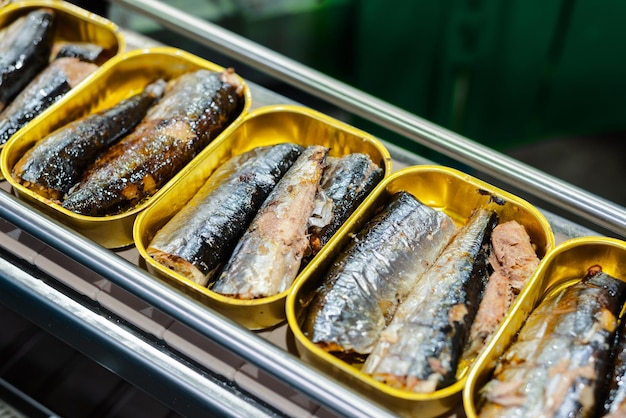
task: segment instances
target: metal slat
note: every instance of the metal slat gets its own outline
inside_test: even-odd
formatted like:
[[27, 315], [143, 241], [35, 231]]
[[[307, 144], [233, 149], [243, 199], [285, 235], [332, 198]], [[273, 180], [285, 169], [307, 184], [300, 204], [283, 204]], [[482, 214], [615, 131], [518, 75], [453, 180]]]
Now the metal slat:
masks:
[[100, 314], [91, 310], [19, 267], [0, 257], [0, 301], [8, 307], [20, 313], [26, 318], [80, 351], [95, 359], [124, 379], [146, 391], [172, 409], [186, 416], [204, 416], [213, 414], [217, 416], [271, 418], [277, 415], [259, 405], [247, 396], [217, 380], [213, 380], [198, 372], [182, 365], [174, 358]]
[[605, 228], [622, 237], [626, 237], [626, 208], [575, 186], [446, 129], [312, 69], [236, 34], [156, 0], [109, 0], [156, 21], [166, 28], [242, 62], [354, 114], [367, 119], [508, 184], [600, 227]]

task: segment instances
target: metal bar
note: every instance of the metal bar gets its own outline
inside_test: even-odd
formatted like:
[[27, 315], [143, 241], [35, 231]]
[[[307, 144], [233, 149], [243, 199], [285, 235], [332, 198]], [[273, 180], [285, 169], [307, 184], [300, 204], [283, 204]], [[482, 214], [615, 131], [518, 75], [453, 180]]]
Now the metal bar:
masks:
[[220, 382], [211, 380], [190, 368], [182, 367], [175, 358], [145, 342], [140, 338], [49, 286], [41, 280], [0, 257], [0, 301], [8, 307], [24, 315], [27, 319], [43, 328], [111, 370], [131, 383], [143, 389], [172, 409], [185, 416], [204, 416], [213, 414], [225, 417], [250, 417], [267, 418], [276, 417], [275, 413], [241, 395], [239, 391], [229, 389]]
[[34, 210], [4, 190], [0, 190], [0, 216], [9, 222], [72, 258], [117, 285], [132, 293], [152, 306], [214, 341], [241, 358], [265, 371], [333, 411], [342, 416], [362, 416], [393, 417], [393, 413], [375, 403], [365, 401], [361, 395], [318, 372], [288, 352], [274, 345], [221, 315], [156, 279], [145, 271], [112, 252], [78, 234], [51, 218]]
[[155, 0], [109, 0], [152, 19], [171, 30], [251, 66], [356, 115], [361, 116], [408, 138], [500, 180], [600, 227], [605, 228], [622, 237], [626, 237], [626, 208], [575, 186], [430, 122], [415, 115], [323, 74], [260, 45], [211, 23]]

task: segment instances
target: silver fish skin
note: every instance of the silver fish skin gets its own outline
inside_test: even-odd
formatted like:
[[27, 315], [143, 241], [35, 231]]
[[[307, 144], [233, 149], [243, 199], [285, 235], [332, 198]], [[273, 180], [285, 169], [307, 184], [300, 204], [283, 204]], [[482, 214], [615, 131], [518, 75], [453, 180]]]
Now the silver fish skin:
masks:
[[498, 219], [494, 211], [485, 209], [477, 209], [431, 267], [424, 274], [404, 301], [399, 306], [392, 320], [381, 334], [374, 348], [363, 365], [362, 372], [395, 388], [417, 393], [431, 393], [454, 382], [459, 358], [467, 337], [487, 276], [487, 251], [490, 234]]
[[327, 272], [310, 305], [302, 328], [304, 333], [311, 341], [327, 351], [344, 358], [361, 358], [372, 350], [381, 333], [393, 315], [400, 301], [404, 299], [421, 276], [432, 264], [457, 231], [456, 225], [446, 214], [423, 204], [409, 192], [396, 192], [385, 205], [343, 249]]
[[310, 221], [309, 231], [312, 251], [306, 258], [309, 259], [315, 256], [373, 189], [383, 178], [384, 172], [382, 168], [373, 162], [367, 154], [359, 153], [352, 153], [339, 157], [328, 157], [326, 167], [322, 176], [316, 207]]
[[142, 120], [148, 110], [163, 93], [165, 86], [165, 80], [157, 80], [140, 92], [108, 108], [68, 123], [40, 140], [22, 156], [13, 168], [13, 177], [20, 183], [43, 196], [60, 202], [64, 195], [79, 179], [83, 170], [98, 157], [101, 152], [126, 134]]
[[99, 59], [104, 51], [104, 47], [94, 43], [84, 42], [67, 42], [59, 44], [58, 48], [53, 48], [52, 54], [56, 59], [66, 57], [78, 58], [82, 61], [93, 63], [97, 63]]
[[626, 318], [622, 316], [616, 338], [615, 345], [613, 352], [613, 357], [608, 389], [608, 393], [604, 405], [604, 412], [607, 417], [620, 417], [626, 416]]
[[307, 232], [308, 220], [313, 210], [315, 198], [328, 151], [324, 146], [308, 146], [278, 183], [264, 203], [234, 250], [232, 255], [217, 279], [211, 290], [231, 297], [243, 299], [254, 299], [272, 296], [287, 290], [297, 275], [308, 244]]
[[516, 339], [498, 361], [491, 380], [480, 389], [478, 403], [480, 417], [554, 416], [559, 417], [575, 416], [590, 417], [601, 407], [601, 393], [604, 379], [610, 366], [610, 352], [618, 324], [617, 320], [626, 296], [626, 283], [600, 271], [592, 271], [584, 279], [543, 299], [540, 304], [527, 318]]
[[286, 143], [270, 146], [258, 147], [230, 159], [217, 169], [184, 207], [157, 232], [146, 250], [155, 260], [201, 285], [206, 286], [230, 255], [236, 244], [271, 191], [301, 153], [303, 147], [295, 144]]

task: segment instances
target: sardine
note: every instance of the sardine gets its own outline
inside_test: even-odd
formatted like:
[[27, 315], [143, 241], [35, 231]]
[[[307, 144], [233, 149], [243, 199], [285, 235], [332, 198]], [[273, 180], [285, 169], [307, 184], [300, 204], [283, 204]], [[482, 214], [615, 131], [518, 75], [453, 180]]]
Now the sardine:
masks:
[[626, 416], [626, 317], [622, 316], [615, 341], [612, 355], [611, 370], [609, 377], [608, 387], [606, 399], [604, 403], [604, 408], [605, 418], [614, 418]]
[[280, 293], [289, 287], [298, 274], [303, 256], [308, 245], [307, 232], [308, 219], [312, 212], [315, 198], [328, 150], [321, 146], [308, 146], [302, 153], [268, 196], [235, 248], [232, 255], [219, 275], [211, 290], [232, 297], [242, 299], [252, 299], [272, 296]]
[[325, 350], [345, 359], [362, 357], [371, 351], [380, 334], [395, 312], [399, 302], [404, 299], [424, 272], [431, 266], [457, 230], [456, 224], [446, 214], [425, 205], [408, 192], [398, 192], [393, 195], [390, 200], [346, 245], [336, 258], [324, 277], [310, 305], [302, 328], [305, 335], [313, 342]]
[[424, 274], [398, 308], [392, 320], [381, 334], [374, 348], [363, 365], [362, 371], [392, 387], [416, 393], [431, 393], [454, 382], [461, 351], [465, 344], [488, 274], [488, 245], [491, 232], [497, 222], [496, 212], [479, 207], [472, 215], [431, 267]]
[[85, 42], [66, 42], [54, 45], [51, 54], [55, 59], [66, 57], [76, 58], [86, 62], [97, 63], [104, 51], [104, 47], [95, 43]]
[[498, 360], [491, 380], [480, 389], [477, 405], [481, 417], [556, 416], [573, 416], [590, 417], [602, 403], [598, 398], [602, 383], [608, 371], [611, 347], [618, 324], [617, 320], [626, 296], [626, 283], [603, 272], [594, 265], [583, 279], [544, 298], [527, 318], [515, 340]]
[[511, 305], [537, 267], [540, 261], [531, 242], [530, 238], [523, 225], [514, 220], [497, 224], [491, 235], [491, 252], [489, 256], [489, 262], [494, 271], [490, 276], [470, 331], [468, 342], [462, 357], [467, 361], [474, 359], [489, 339], [505, 316]]
[[163, 226], [155, 235], [147, 249], [148, 254], [160, 263], [201, 285], [206, 285], [228, 258], [239, 240], [264, 201], [280, 179], [291, 166], [302, 151], [302, 146], [286, 143], [271, 146], [259, 147], [230, 159], [216, 170], [186, 205]]
[[27, 86], [35, 76], [47, 66], [49, 61], [53, 43], [55, 20], [55, 14], [53, 10], [48, 8], [42, 8], [31, 11], [26, 17], [15, 22], [17, 27], [9, 29], [5, 32], [6, 41], [3, 41], [0, 56], [0, 110], [4, 109], [16, 96], [19, 92]]
[[54, 61], [33, 79], [0, 114], [0, 144], [6, 143], [16, 132], [61, 98], [69, 91], [98, 68], [95, 64], [82, 62], [74, 58], [61, 58]]
[[124, 136], [142, 120], [151, 106], [162, 96], [165, 86], [165, 80], [157, 80], [140, 92], [122, 101], [111, 107], [76, 120], [56, 130], [40, 140], [21, 157], [13, 168], [13, 176], [16, 181], [39, 194], [60, 203], [61, 199], [78, 180], [85, 168], [97, 158], [101, 152]]
[[327, 157], [327, 164], [322, 177], [320, 190], [318, 196], [316, 207], [310, 221], [309, 229], [311, 253], [306, 259], [314, 257], [348, 218], [383, 177], [383, 169], [373, 162], [367, 154], [357, 153], [353, 153], [340, 157]]
[[153, 195], [183, 167], [214, 139], [240, 114], [243, 104], [243, 87], [230, 69], [221, 73], [201, 69], [183, 75], [169, 82], [164, 95], [132, 132], [104, 152], [83, 174], [79, 183], [70, 189], [61, 205], [67, 209], [87, 216], [103, 216], [117, 214], [129, 209]]

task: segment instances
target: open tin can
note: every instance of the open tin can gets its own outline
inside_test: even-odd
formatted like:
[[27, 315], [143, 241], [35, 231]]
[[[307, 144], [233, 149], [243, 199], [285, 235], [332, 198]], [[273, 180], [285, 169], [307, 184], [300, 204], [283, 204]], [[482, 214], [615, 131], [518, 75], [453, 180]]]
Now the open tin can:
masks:
[[0, 9], [0, 29], [4, 28], [19, 18], [38, 8], [50, 8], [55, 12], [56, 20], [54, 39], [55, 43], [73, 42], [80, 43], [92, 43], [104, 48], [98, 59], [97, 64], [101, 65], [113, 56], [123, 53], [126, 47], [124, 38], [117, 25], [105, 18], [97, 15], [65, 1], [53, 0], [24, 0], [10, 3]]
[[[65, 1], [28, 0], [11, 3], [0, 9], [0, 30], [6, 28], [14, 22], [35, 10], [42, 8], [51, 9], [54, 13], [55, 19], [53, 35], [53, 54], [56, 52], [56, 47], [67, 43], [88, 43], [102, 48], [93, 64], [101, 66], [112, 58], [124, 52], [126, 46], [124, 38], [116, 24], [104, 18]], [[5, 143], [1, 143], [0, 150], [4, 147]], [[82, 81], [86, 82], [90, 77]]]
[[[173, 182], [176, 177], [186, 171], [184, 167], [153, 196], [124, 212], [108, 216], [87, 216], [70, 211], [23, 186], [12, 178], [12, 169], [19, 159], [40, 139], [62, 126], [85, 115], [110, 107], [122, 100], [138, 92], [150, 83], [158, 79], [171, 80], [185, 73], [201, 69], [220, 72], [225, 68], [178, 49], [166, 47], [136, 50], [112, 58], [85, 84], [79, 86], [24, 128], [19, 131], [8, 141], [2, 154], [2, 172], [11, 185], [15, 194], [62, 223], [72, 228], [105, 247], [110, 248], [122, 248], [134, 244], [132, 229], [136, 216]], [[247, 84], [240, 79], [243, 88], [244, 102], [243, 108], [235, 120], [194, 158], [202, 159], [205, 154], [210, 153], [213, 145], [219, 142], [246, 113], [251, 103], [251, 95]]]
[[217, 168], [232, 157], [258, 147], [288, 142], [304, 146], [321, 145], [330, 148], [329, 155], [338, 157], [354, 152], [366, 153], [373, 162], [383, 169], [383, 176], [389, 175], [391, 168], [391, 159], [387, 150], [377, 139], [362, 131], [326, 115], [304, 107], [291, 105], [264, 106], [250, 113], [208, 153], [194, 163], [176, 182], [168, 191], [154, 200], [152, 205], [138, 217], [134, 227], [135, 245], [145, 262], [148, 270], [185, 293], [250, 329], [264, 329], [285, 322], [285, 301], [288, 289], [274, 296], [255, 299], [237, 299], [211, 291], [208, 287], [200, 285], [154, 260], [146, 250], [157, 231], [187, 203]]
[[626, 243], [617, 239], [598, 236], [590, 236], [566, 240], [553, 249], [542, 261], [523, 292], [519, 296], [511, 308], [510, 313], [504, 321], [492, 340], [478, 357], [468, 376], [467, 383], [463, 391], [463, 403], [466, 414], [469, 418], [476, 418], [479, 414], [479, 391], [491, 379], [498, 360], [515, 340], [518, 333], [533, 310], [549, 295], [581, 281], [587, 274], [590, 267], [599, 266], [604, 273], [626, 282]]
[[391, 387], [360, 371], [363, 363], [359, 362], [352, 363], [342, 360], [314, 344], [304, 333], [302, 328], [307, 315], [307, 310], [331, 265], [347, 244], [382, 207], [387, 204], [396, 192], [404, 191], [410, 193], [424, 204], [447, 214], [455, 223], [464, 224], [475, 209], [486, 204], [495, 197], [499, 203], [495, 209], [501, 222], [515, 220], [525, 228], [540, 258], [544, 257], [554, 246], [554, 236], [548, 221], [539, 211], [527, 202], [509, 193], [455, 169], [439, 166], [425, 165], [404, 168], [384, 179], [323, 250], [299, 277], [288, 296], [286, 305], [288, 322], [295, 339], [295, 344], [299, 354], [304, 360], [375, 401], [404, 416], [434, 417], [447, 413], [460, 405], [462, 391], [472, 364], [460, 364], [453, 384], [430, 393], [415, 393]]

